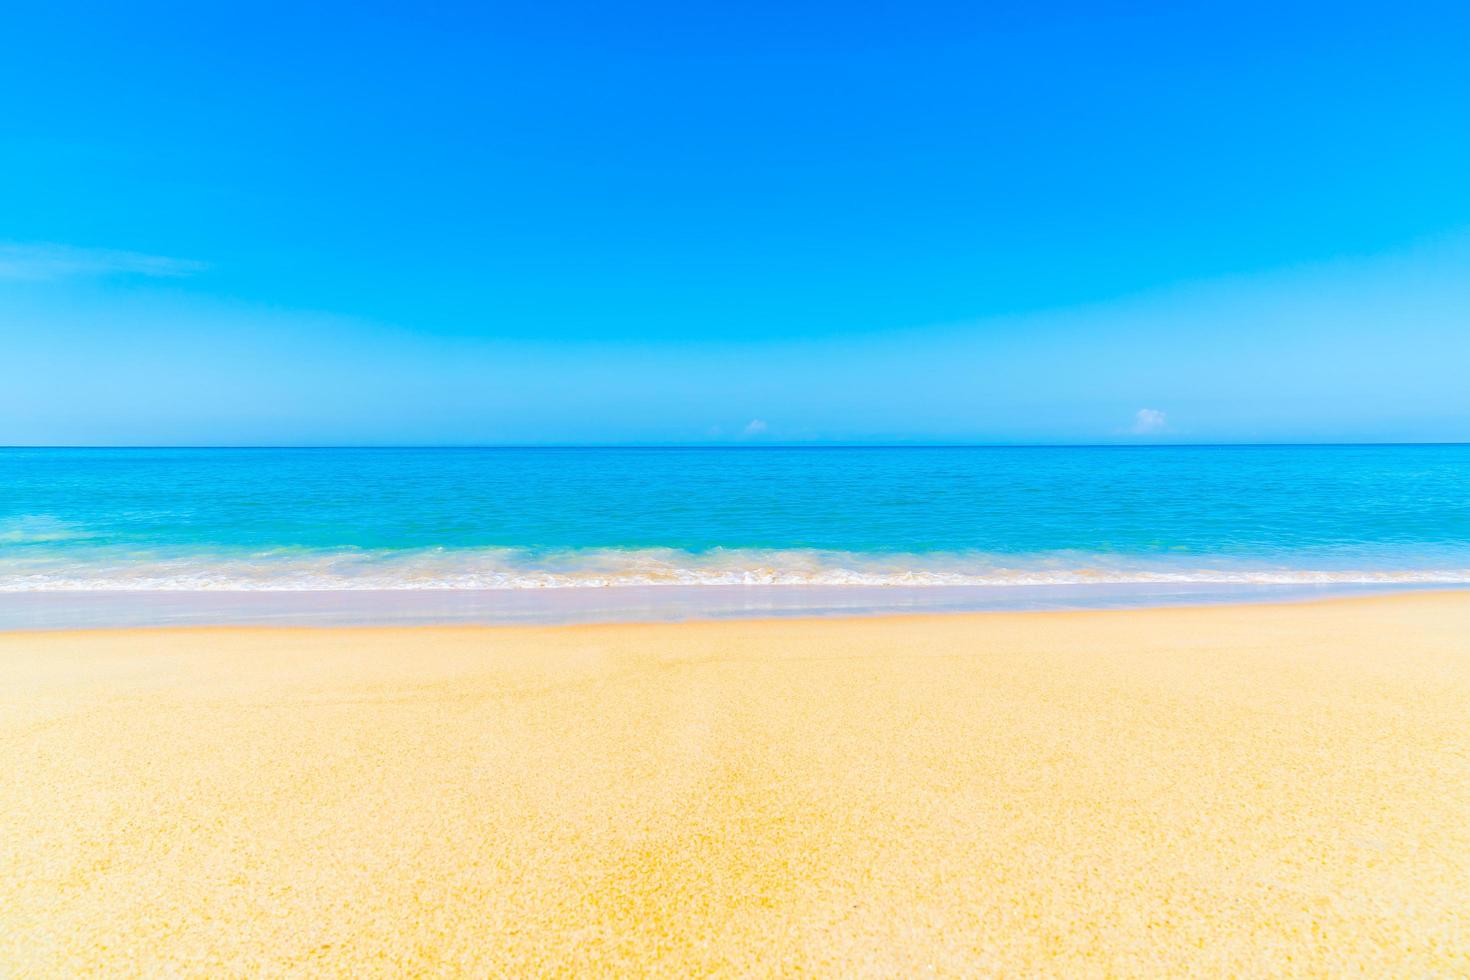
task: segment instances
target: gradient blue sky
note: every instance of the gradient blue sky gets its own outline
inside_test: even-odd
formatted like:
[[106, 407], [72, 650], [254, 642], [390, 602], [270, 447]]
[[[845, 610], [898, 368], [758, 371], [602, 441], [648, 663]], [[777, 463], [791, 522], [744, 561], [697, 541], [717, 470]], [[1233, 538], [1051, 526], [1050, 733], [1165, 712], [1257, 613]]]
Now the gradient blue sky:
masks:
[[0, 444], [1332, 441], [1470, 440], [1470, 6], [1427, 4], [812, 4], [238, 5], [21, 3], [0, 13]]

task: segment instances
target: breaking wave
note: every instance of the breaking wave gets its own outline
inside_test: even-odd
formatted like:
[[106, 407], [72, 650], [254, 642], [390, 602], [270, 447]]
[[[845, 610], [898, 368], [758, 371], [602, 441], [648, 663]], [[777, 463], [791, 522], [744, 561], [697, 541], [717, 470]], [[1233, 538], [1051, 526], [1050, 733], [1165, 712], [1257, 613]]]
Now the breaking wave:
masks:
[[[1342, 559], [1311, 561], [1308, 555], [1277, 563], [1177, 557], [1128, 557], [1062, 553], [1026, 556], [982, 554], [874, 554], [805, 550], [719, 549], [696, 553], [670, 549], [588, 549], [547, 553], [502, 548], [320, 551], [285, 549], [247, 553], [167, 552], [75, 547], [63, 551], [0, 558], [0, 592], [88, 591], [181, 591], [495, 590], [677, 586], [878, 586], [916, 588], [935, 586], [982, 587], [1111, 584], [1324, 585], [1470, 584], [1470, 567], [1386, 567], [1374, 562], [1351, 564]], [[32, 528], [30, 534], [45, 535], [48, 529]], [[62, 540], [33, 536], [28, 541]]]

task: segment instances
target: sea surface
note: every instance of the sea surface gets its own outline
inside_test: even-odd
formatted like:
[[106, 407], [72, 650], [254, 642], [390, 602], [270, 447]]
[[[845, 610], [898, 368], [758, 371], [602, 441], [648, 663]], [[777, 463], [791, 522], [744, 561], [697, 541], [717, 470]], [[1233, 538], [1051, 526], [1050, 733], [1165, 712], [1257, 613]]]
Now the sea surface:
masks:
[[0, 451], [0, 626], [104, 618], [148, 619], [132, 599], [144, 593], [170, 597], [141, 608], [193, 610], [184, 621], [286, 618], [323, 619], [520, 620], [638, 617], [832, 611], [1134, 604], [1238, 596], [1257, 598], [1373, 588], [1470, 585], [1470, 445], [1412, 446], [869, 448], [4, 449]]

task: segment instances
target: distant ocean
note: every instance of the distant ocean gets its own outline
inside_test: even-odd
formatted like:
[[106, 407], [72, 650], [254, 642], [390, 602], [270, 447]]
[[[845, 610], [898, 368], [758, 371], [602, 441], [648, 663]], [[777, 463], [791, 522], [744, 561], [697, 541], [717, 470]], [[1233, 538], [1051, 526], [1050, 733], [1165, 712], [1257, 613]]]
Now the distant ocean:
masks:
[[[1203, 589], [1470, 585], [1470, 445], [1232, 447], [541, 449], [0, 449], [0, 594], [201, 593], [476, 593], [635, 588], [644, 604], [657, 588], [743, 587], [768, 595], [787, 586], [821, 587], [822, 606], [843, 588], [892, 597], [895, 590], [965, 590], [982, 607], [1013, 593], [1043, 604], [1049, 593], [1085, 604], [1087, 594], [1135, 599]], [[775, 604], [800, 609], [799, 591]]]

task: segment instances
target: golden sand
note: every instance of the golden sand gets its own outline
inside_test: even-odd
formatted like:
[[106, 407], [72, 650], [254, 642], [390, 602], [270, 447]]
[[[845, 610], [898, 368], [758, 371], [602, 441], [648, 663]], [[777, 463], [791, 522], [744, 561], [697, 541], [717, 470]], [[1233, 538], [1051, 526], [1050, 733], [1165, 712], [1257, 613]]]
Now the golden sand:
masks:
[[1274, 606], [1142, 611], [545, 628], [197, 629], [0, 635], [0, 973], [13, 976], [343, 974], [1043, 974], [1054, 975], [1273, 974], [1470, 975], [1470, 594]]

